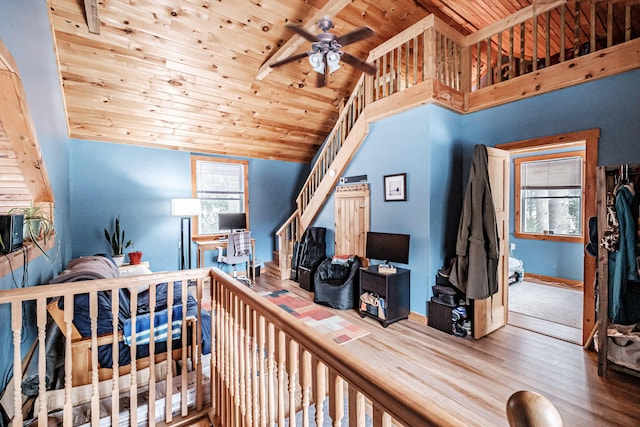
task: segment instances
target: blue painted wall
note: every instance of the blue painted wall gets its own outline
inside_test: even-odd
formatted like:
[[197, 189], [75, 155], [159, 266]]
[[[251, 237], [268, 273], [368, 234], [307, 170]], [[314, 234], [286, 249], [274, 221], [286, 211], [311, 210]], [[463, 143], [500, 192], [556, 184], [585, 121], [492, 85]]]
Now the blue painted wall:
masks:
[[[605, 165], [640, 162], [640, 101], [640, 69], [610, 78], [594, 81], [571, 88], [463, 116], [463, 132], [465, 164], [470, 164], [474, 144], [481, 143], [491, 146], [508, 142], [595, 128], [601, 128], [598, 165]], [[526, 272], [578, 280], [582, 280], [583, 275], [584, 249], [582, 244], [559, 242], [543, 242], [524, 239], [513, 239], [514, 224], [512, 215], [510, 227], [510, 240], [516, 243], [515, 257], [523, 260]]]
[[[346, 176], [368, 174], [371, 192], [371, 227], [372, 231], [409, 232], [412, 236], [410, 261], [408, 267], [412, 269], [411, 310], [421, 314], [426, 314], [425, 302], [431, 295], [430, 287], [438, 268], [453, 254], [461, 206], [475, 144], [495, 145], [520, 140], [600, 127], [599, 164], [640, 163], [640, 157], [640, 101], [640, 69], [631, 72], [467, 115], [459, 115], [435, 106], [423, 106], [373, 124], [360, 150], [345, 172]], [[553, 273], [543, 274], [569, 278], [582, 276], [583, 252], [581, 245], [553, 242], [552, 259], [545, 258], [541, 250], [526, 243], [518, 243], [515, 255], [526, 259], [525, 269], [554, 268]], [[383, 202], [382, 197], [382, 175], [406, 171], [408, 178], [408, 202]], [[333, 250], [334, 204], [331, 197], [314, 225], [327, 227], [328, 252]]]
[[[143, 251], [143, 258], [151, 262], [151, 269], [155, 271], [175, 270], [179, 268], [180, 218], [171, 216], [171, 198], [191, 197], [191, 172], [190, 153], [179, 151], [86, 141], [74, 140], [71, 146], [71, 166], [70, 183], [72, 196], [73, 257], [110, 252], [103, 230], [106, 226], [111, 229], [115, 217], [119, 215], [122, 227], [126, 230], [126, 240], [132, 239], [137, 249]], [[252, 235], [256, 240], [256, 253], [259, 260], [271, 260], [274, 248], [274, 232], [294, 210], [295, 198], [308, 171], [308, 165], [298, 163], [252, 159], [247, 159], [249, 163], [249, 187], [250, 223]], [[206, 252], [205, 266], [218, 265], [213, 262], [216, 252]], [[192, 248], [192, 267], [197, 265], [195, 244]]]
[[[369, 134], [345, 171], [344, 176], [367, 175], [370, 189], [370, 231], [410, 234], [410, 258], [407, 267], [411, 269], [411, 311], [425, 314], [427, 301], [437, 271], [454, 250], [458, 221], [447, 212], [452, 209], [459, 211], [460, 159], [461, 116], [432, 105], [426, 105], [380, 121], [370, 125]], [[384, 202], [383, 177], [388, 174], [407, 173], [407, 201]], [[331, 196], [313, 225], [328, 227], [327, 240], [327, 253], [332, 256], [334, 248], [334, 200]]]
[[[58, 77], [52, 39], [49, 29], [48, 9], [45, 2], [36, 0], [15, 1], [11, 0], [0, 0], [0, 38], [15, 59], [22, 79], [38, 140], [55, 197], [55, 225], [57, 233], [61, 236], [59, 254], [53, 263], [49, 263], [41, 256], [28, 264], [27, 286], [45, 283], [58, 273], [71, 256], [71, 240], [64, 237], [68, 235], [70, 230], [69, 213], [69, 194], [68, 176], [69, 170], [68, 149], [69, 141], [67, 135], [61, 90]], [[10, 308], [3, 306], [0, 310], [0, 324], [6, 326], [0, 329], [0, 391], [4, 388], [13, 373], [11, 364], [13, 349], [11, 331], [6, 325], [10, 325]], [[18, 269], [13, 274], [0, 278], [0, 290], [22, 285], [23, 279], [22, 269]], [[33, 323], [30, 328], [26, 328], [22, 346], [23, 355], [31, 344], [33, 337]], [[32, 307], [25, 305], [25, 318], [29, 319]]]

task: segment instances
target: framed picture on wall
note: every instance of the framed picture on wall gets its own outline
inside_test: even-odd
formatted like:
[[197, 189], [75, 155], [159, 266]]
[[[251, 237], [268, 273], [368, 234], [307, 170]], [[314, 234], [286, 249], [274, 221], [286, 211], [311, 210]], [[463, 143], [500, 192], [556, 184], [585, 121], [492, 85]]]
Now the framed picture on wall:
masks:
[[400, 173], [402, 174], [386, 175], [384, 177], [384, 197], [385, 201], [406, 201], [406, 173]]

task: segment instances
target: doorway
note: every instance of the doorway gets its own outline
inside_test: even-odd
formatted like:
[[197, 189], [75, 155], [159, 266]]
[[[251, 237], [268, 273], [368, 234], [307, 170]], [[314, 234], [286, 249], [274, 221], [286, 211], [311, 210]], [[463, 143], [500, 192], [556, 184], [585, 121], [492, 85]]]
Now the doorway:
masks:
[[[527, 285], [517, 288], [511, 285], [509, 291], [516, 298], [529, 293], [533, 299], [536, 295], [543, 295], [551, 301], [555, 302], [561, 298], [579, 298], [577, 310], [582, 309], [578, 325], [565, 325], [561, 323], [568, 313], [559, 313], [560, 316], [551, 316], [540, 309], [536, 312], [526, 313], [527, 303], [524, 309], [517, 309], [515, 305], [521, 302], [514, 302], [514, 310], [509, 310], [507, 323], [519, 327], [579, 344], [585, 344], [591, 340], [595, 329], [595, 259], [585, 254], [582, 263], [583, 281], [558, 281], [542, 274], [528, 278]], [[595, 196], [595, 174], [597, 163], [597, 151], [599, 135], [599, 129], [584, 131], [527, 140], [498, 145], [496, 147], [509, 152], [512, 157], [517, 155], [538, 153], [542, 151], [584, 148], [585, 153], [582, 206], [581, 237], [579, 244], [584, 248], [584, 236], [588, 236], [588, 218], [596, 215]], [[525, 261], [524, 267], [526, 279], [527, 266]], [[511, 231], [514, 236], [515, 228], [512, 224]], [[519, 281], [515, 286], [520, 286]], [[513, 219], [516, 215], [510, 215]]]

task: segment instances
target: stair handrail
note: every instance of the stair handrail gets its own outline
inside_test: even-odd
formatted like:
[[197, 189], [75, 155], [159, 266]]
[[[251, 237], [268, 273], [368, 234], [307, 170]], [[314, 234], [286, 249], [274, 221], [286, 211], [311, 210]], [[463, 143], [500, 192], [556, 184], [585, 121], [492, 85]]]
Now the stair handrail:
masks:
[[[327, 137], [316, 158], [316, 160], [296, 200], [297, 207], [300, 215], [303, 215], [308, 202], [312, 198], [319, 183], [327, 174], [331, 169], [331, 164], [336, 155], [353, 126], [366, 106], [365, 87], [365, 74], [363, 73], [357, 82], [352, 93], [346, 102], [337, 119], [336, 124]], [[343, 171], [334, 171], [335, 176], [339, 175]]]
[[276, 232], [278, 256], [278, 263], [281, 274], [281, 279], [284, 280], [289, 278], [288, 273], [290, 270], [293, 245], [295, 241], [299, 241], [302, 233], [299, 231], [300, 227], [300, 218], [299, 211], [297, 208]]

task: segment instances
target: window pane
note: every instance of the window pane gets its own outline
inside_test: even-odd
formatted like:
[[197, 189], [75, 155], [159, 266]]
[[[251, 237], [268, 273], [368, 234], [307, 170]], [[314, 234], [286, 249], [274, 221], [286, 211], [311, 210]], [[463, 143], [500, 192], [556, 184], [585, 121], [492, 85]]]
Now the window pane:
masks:
[[579, 236], [582, 228], [581, 221], [582, 204], [581, 195], [581, 189], [542, 189], [540, 190], [522, 190], [521, 196], [522, 204], [521, 228], [524, 233], [549, 234]]
[[245, 177], [245, 169], [244, 164], [197, 160], [196, 165], [196, 193], [202, 204], [202, 212], [198, 220], [198, 234], [215, 234], [220, 232], [218, 225], [218, 213], [237, 213], [244, 212], [245, 202], [245, 191], [244, 187]]
[[546, 159], [542, 156], [528, 160], [522, 159], [519, 170], [520, 180], [520, 201], [519, 224], [520, 232], [524, 233], [578, 237], [582, 235], [582, 199], [583, 157], [573, 152], [564, 154], [550, 154]]

